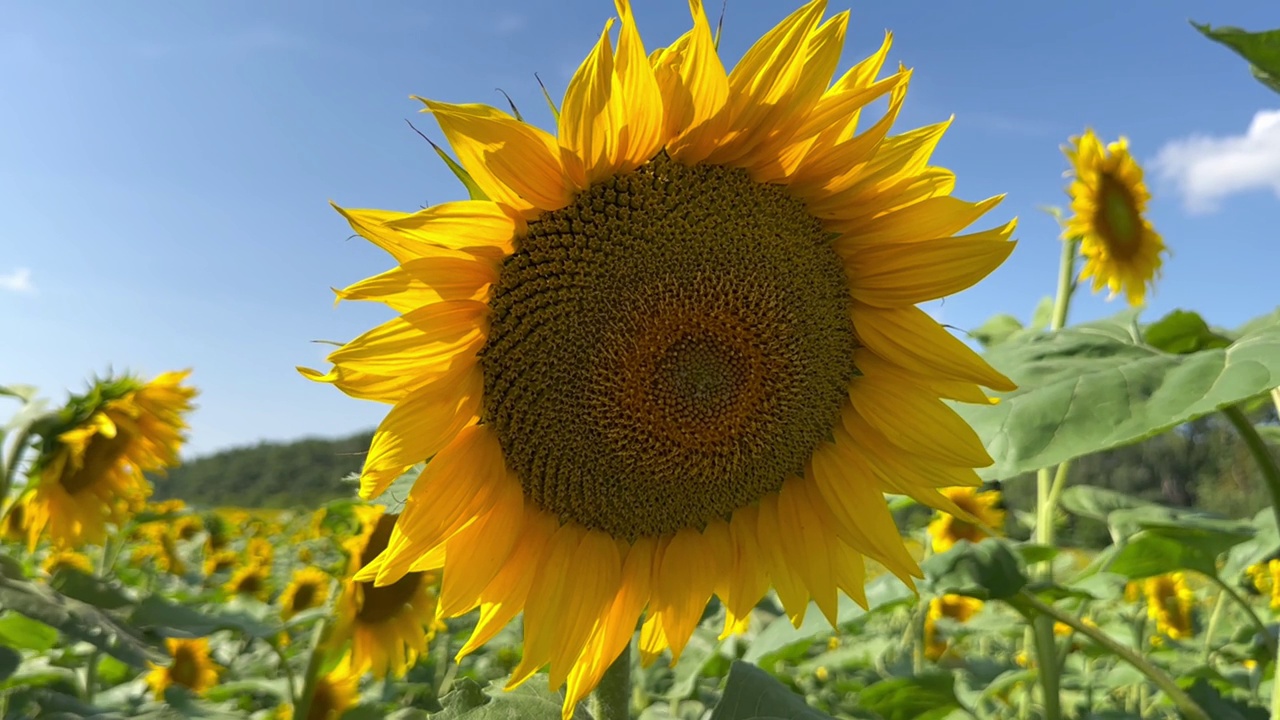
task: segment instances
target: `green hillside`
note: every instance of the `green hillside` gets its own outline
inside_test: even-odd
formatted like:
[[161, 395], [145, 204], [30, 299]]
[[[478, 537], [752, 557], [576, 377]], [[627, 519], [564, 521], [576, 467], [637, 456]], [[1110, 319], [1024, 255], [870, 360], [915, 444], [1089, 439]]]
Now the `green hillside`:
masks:
[[205, 506], [282, 507], [294, 506], [314, 507], [334, 498], [353, 495], [354, 487], [341, 479], [361, 468], [374, 433], [368, 431], [344, 438], [330, 439], [309, 438], [285, 443], [263, 442], [253, 446], [233, 448], [191, 460], [172, 470], [166, 478], [155, 478], [155, 500], [179, 498], [190, 504]]

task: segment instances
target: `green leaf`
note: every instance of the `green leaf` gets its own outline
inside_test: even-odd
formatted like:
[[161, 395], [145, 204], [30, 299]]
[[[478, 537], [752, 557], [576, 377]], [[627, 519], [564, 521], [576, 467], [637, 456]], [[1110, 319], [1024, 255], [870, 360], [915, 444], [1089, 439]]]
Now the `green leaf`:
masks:
[[996, 463], [981, 473], [988, 478], [1009, 478], [1066, 460], [1142, 440], [1280, 385], [1280, 324], [1272, 323], [1257, 327], [1226, 348], [1214, 348], [1177, 356], [1143, 344], [1133, 323], [1135, 315], [1129, 311], [1109, 320], [1075, 326], [1053, 333], [1020, 335], [990, 349], [986, 359], [1020, 385], [1020, 389], [1004, 396], [996, 406], [956, 406], [956, 410], [976, 429]]
[[12, 648], [0, 644], [0, 681], [7, 680], [16, 672], [22, 661], [22, 655]]
[[1108, 571], [1133, 579], [1139, 579], [1181, 570], [1192, 570], [1210, 576], [1217, 576], [1217, 557], [1253, 535], [1232, 534], [1190, 527], [1176, 528], [1153, 528], [1140, 531], [1125, 540], [1117, 552]]
[[1230, 48], [1250, 63], [1253, 76], [1274, 91], [1280, 93], [1280, 29], [1260, 32], [1249, 32], [1236, 27], [1224, 26], [1215, 29], [1206, 24], [1202, 25], [1192, 22], [1193, 26], [1205, 36]]
[[829, 716], [809, 707], [802, 697], [793, 692], [771, 675], [748, 663], [735, 661], [730, 669], [723, 695], [711, 714], [709, 720], [831, 720]]
[[[539, 674], [512, 691], [503, 691], [501, 683], [492, 684], [487, 691], [482, 691], [474, 681], [464, 678], [455, 682], [451, 691], [440, 700], [443, 710], [432, 715], [432, 720], [454, 720], [463, 718], [470, 720], [559, 720], [564, 699], [563, 694], [549, 690], [545, 674]], [[575, 707], [574, 720], [591, 720], [590, 715]]]
[[20, 614], [6, 610], [0, 613], [0, 642], [10, 647], [38, 651], [48, 650], [56, 644], [58, 637], [57, 630], [42, 622], [32, 619]]
[[1231, 339], [1213, 331], [1198, 313], [1178, 309], [1146, 327], [1143, 334], [1145, 342], [1151, 346], [1169, 353], [1178, 354], [1187, 354], [1207, 349], [1224, 348], [1231, 344]]
[[926, 577], [925, 583], [937, 594], [958, 594], [985, 600], [1010, 598], [1019, 592], [1028, 582], [1021, 563], [1006, 541], [998, 538], [988, 538], [977, 544], [962, 540], [947, 552], [931, 556], [920, 565]]
[[666, 694], [666, 698], [679, 700], [693, 696], [697, 688], [697, 682], [706, 666], [715, 656], [720, 643], [716, 632], [704, 627], [697, 627], [681, 655], [680, 661], [674, 669], [673, 684]]
[[1280, 425], [1255, 425], [1255, 429], [1265, 442], [1276, 446], [1280, 446]]
[[52, 587], [65, 595], [105, 610], [115, 610], [132, 605], [135, 601], [124, 587], [117, 583], [104, 581], [86, 574], [74, 568], [65, 567], [59, 569], [50, 581]]
[[893, 679], [874, 683], [859, 694], [859, 704], [888, 720], [940, 720], [962, 707], [955, 693], [955, 676], [949, 672], [930, 672], [919, 676]]
[[1001, 344], [1023, 330], [1023, 326], [1020, 320], [1010, 314], [999, 314], [990, 318], [980, 327], [969, 332], [970, 336], [976, 340], [985, 348], [991, 348]]
[[1036, 330], [1043, 330], [1049, 327], [1052, 317], [1054, 306], [1054, 298], [1046, 296], [1041, 298], [1034, 310], [1029, 328]]
[[220, 607], [204, 611], [173, 603], [161, 597], [153, 595], [142, 600], [130, 615], [130, 622], [139, 628], [170, 629], [197, 636], [205, 636], [224, 629], [236, 630], [256, 639], [276, 636], [282, 629], [278, 623], [257, 618], [242, 609]]
[[1248, 705], [1241, 702], [1223, 697], [1210, 683], [1203, 678], [1199, 678], [1186, 690], [1192, 699], [1215, 720], [1266, 720], [1271, 716], [1266, 708]]
[[1259, 511], [1254, 517], [1251, 524], [1255, 530], [1254, 537], [1237, 545], [1230, 550], [1221, 572], [1222, 578], [1231, 579], [1239, 577], [1247, 567], [1270, 559], [1280, 552], [1280, 534], [1277, 530], [1275, 512], [1268, 507]]
[[52, 626], [68, 637], [86, 642], [136, 668], [146, 667], [148, 661], [160, 661], [164, 656], [142, 642], [135, 630], [120, 623], [95, 607], [56, 592], [50, 588], [4, 577], [0, 579], [0, 606]]
[[1106, 523], [1112, 512], [1117, 510], [1153, 507], [1155, 504], [1109, 489], [1085, 485], [1075, 485], [1064, 489], [1058, 502], [1063, 509], [1075, 515], [1093, 519]]

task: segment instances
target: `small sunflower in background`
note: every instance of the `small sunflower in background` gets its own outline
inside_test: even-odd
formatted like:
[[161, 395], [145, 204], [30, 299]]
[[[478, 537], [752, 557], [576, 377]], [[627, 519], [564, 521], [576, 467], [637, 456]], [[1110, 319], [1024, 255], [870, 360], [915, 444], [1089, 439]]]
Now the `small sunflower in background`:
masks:
[[251, 537], [247, 542], [245, 551], [246, 555], [251, 561], [268, 566], [274, 561], [274, 547], [270, 541], [260, 537]]
[[[358, 703], [360, 674], [352, 671], [348, 657], [343, 660], [330, 672], [317, 678], [313, 696], [305, 720], [339, 720], [346, 711]], [[273, 720], [297, 720], [292, 704], [282, 704], [269, 717]]]
[[165, 573], [180, 575], [186, 573], [186, 567], [167, 524], [161, 521], [142, 524], [136, 528], [137, 542], [133, 546], [130, 560], [133, 565], [139, 567], [146, 566]]
[[179, 517], [172, 523], [172, 533], [173, 537], [180, 541], [188, 541], [194, 539], [203, 529], [201, 521], [198, 515], [190, 514]]
[[1271, 610], [1275, 611], [1280, 610], [1280, 559], [1272, 559], [1267, 562], [1253, 565], [1247, 568], [1246, 572], [1251, 580], [1254, 588], [1261, 594], [1270, 597], [1269, 605]]
[[350, 660], [354, 672], [371, 671], [375, 677], [402, 676], [425, 650], [436, 629], [436, 573], [410, 571], [389, 585], [377, 586], [372, 582], [354, 580], [352, 576], [386, 548], [399, 515], [385, 513], [381, 507], [362, 506], [356, 509], [362, 528], [361, 534], [344, 544], [350, 559], [347, 579], [338, 598], [330, 643], [336, 648], [351, 643]]
[[165, 690], [172, 686], [183, 686], [198, 695], [217, 684], [219, 671], [218, 665], [212, 660], [207, 638], [182, 639], [172, 638], [166, 640], [166, 647], [172, 659], [171, 663], [165, 667], [151, 662], [151, 669], [146, 677], [147, 684], [152, 689], [157, 700], [163, 700]]
[[[646, 51], [628, 0], [617, 0], [617, 43], [606, 30], [568, 83], [554, 135], [489, 106], [425, 101], [476, 190], [472, 198], [412, 212], [340, 209], [355, 231], [392, 255], [395, 267], [337, 293], [341, 299], [382, 301], [401, 315], [332, 352], [330, 372], [302, 371], [353, 396], [391, 406], [375, 435], [360, 480], [362, 497], [375, 498], [410, 467], [431, 459], [413, 486], [385, 551], [358, 576], [388, 587], [413, 572], [442, 569], [441, 616], [452, 617], [480, 608], [480, 621], [462, 653], [471, 652], [523, 611], [523, 656], [508, 685], [514, 688], [546, 666], [553, 689], [567, 683], [565, 713], [595, 686], [643, 620], [640, 655], [646, 665], [667, 650], [677, 660], [714, 594], [724, 602], [727, 632], [736, 629], [773, 586], [793, 623], [801, 623], [811, 599], [833, 624], [841, 592], [865, 604], [865, 556], [909, 582], [920, 574], [886, 506], [884, 492], [907, 495], [933, 507], [960, 513], [939, 488], [980, 484], [974, 468], [992, 463], [976, 434], [943, 399], [988, 403], [983, 387], [1012, 391], [1012, 383], [916, 306], [972, 287], [1009, 257], [1014, 222], [968, 232], [1001, 198], [971, 202], [951, 197], [955, 175], [928, 162], [950, 121], [890, 136], [912, 74], [901, 66], [881, 77], [892, 40], [837, 78], [849, 13], [824, 18], [825, 1], [808, 2], [767, 33], [726, 73], [701, 1], [691, 1], [692, 29], [669, 47]], [[879, 99], [885, 114], [867, 117]]]
[[152, 487], [144, 474], [161, 472], [180, 463], [178, 453], [184, 441], [185, 414], [191, 410], [196, 390], [182, 384], [190, 372], [167, 372], [148, 382], [131, 376], [96, 381], [86, 394], [72, 397], [54, 421], [39, 429], [38, 453], [28, 477], [27, 509], [28, 541], [33, 548], [43, 534], [59, 546], [76, 547], [105, 540], [108, 525], [121, 526], [143, 507]]
[[966, 622], [985, 606], [982, 600], [955, 594], [946, 594], [932, 599], [929, 604], [924, 624], [925, 653], [930, 660], [938, 660], [950, 646], [950, 642], [940, 636], [937, 626], [938, 621], [945, 618], [961, 623]]
[[1188, 639], [1195, 634], [1194, 619], [1195, 593], [1188, 585], [1184, 573], [1178, 572], [1146, 578], [1141, 584], [1146, 600], [1148, 618], [1156, 624], [1156, 629], [1159, 634], [1175, 640]]
[[87, 575], [94, 575], [93, 563], [90, 558], [82, 552], [66, 549], [52, 551], [41, 564], [43, 571], [51, 576], [64, 569], [72, 569], [77, 570]]
[[1151, 196], [1145, 183], [1143, 170], [1129, 152], [1127, 138], [1104, 145], [1091, 128], [1062, 149], [1072, 164], [1068, 191], [1073, 216], [1066, 221], [1062, 236], [1069, 241], [1079, 238], [1084, 262], [1079, 280], [1092, 279], [1094, 293], [1105, 287], [1109, 289], [1111, 299], [1124, 292], [1131, 306], [1143, 305], [1147, 291], [1159, 275], [1166, 246], [1144, 213]]
[[227, 572], [232, 570], [238, 566], [240, 561], [240, 555], [234, 551], [230, 550], [221, 550], [211, 553], [207, 553], [204, 559], [203, 566], [203, 571], [206, 576], [211, 576], [223, 572]]
[[[1005, 524], [1005, 510], [1001, 507], [1002, 497], [998, 490], [981, 491], [974, 487], [945, 488], [942, 493], [964, 513], [996, 532], [1002, 532]], [[933, 552], [938, 553], [949, 551], [960, 539], [976, 543], [990, 536], [981, 526], [948, 512], [939, 511], [927, 527]]]
[[222, 587], [230, 595], [255, 599], [266, 602], [271, 592], [269, 581], [270, 573], [270, 568], [260, 563], [252, 561], [237, 569]]
[[294, 571], [290, 582], [282, 592], [278, 600], [281, 610], [281, 618], [286, 620], [305, 610], [321, 606], [327, 601], [332, 581], [330, 575], [315, 567], [306, 567]]
[[215, 511], [205, 514], [202, 523], [207, 535], [205, 543], [206, 553], [211, 554], [227, 549], [232, 539], [231, 525], [222, 515]]

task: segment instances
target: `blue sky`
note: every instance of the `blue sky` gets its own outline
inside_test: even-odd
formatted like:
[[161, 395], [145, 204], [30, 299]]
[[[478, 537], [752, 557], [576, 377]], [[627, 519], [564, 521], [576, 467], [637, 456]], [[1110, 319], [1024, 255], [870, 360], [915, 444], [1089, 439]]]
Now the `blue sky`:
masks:
[[[0, 382], [34, 383], [55, 400], [111, 366], [151, 374], [190, 366], [201, 393], [187, 452], [196, 454], [259, 440], [339, 435], [374, 426], [386, 409], [302, 380], [293, 366], [324, 367], [325, 347], [311, 340], [347, 340], [389, 316], [383, 308], [354, 303], [334, 308], [330, 289], [387, 269], [389, 258], [351, 233], [327, 203], [406, 210], [463, 196], [456, 181], [404, 122], [407, 117], [438, 141], [439, 131], [410, 93], [455, 102], [502, 103], [503, 88], [532, 122], [551, 124], [532, 73], [538, 72], [557, 98], [614, 8], [608, 0], [432, 2], [211, 2], [47, 3], [28, 0], [0, 6], [0, 205], [6, 221], [0, 236]], [[1052, 291], [1058, 249], [1056, 224], [1036, 207], [1064, 203], [1060, 144], [1089, 125], [1108, 139], [1127, 134], [1153, 185], [1152, 219], [1174, 251], [1148, 312], [1153, 317], [1179, 306], [1198, 309], [1213, 322], [1232, 327], [1276, 304], [1276, 219], [1280, 212], [1280, 114], [1280, 98], [1252, 79], [1240, 59], [1196, 34], [1187, 19], [1263, 29], [1280, 25], [1272, 2], [950, 2], [833, 3], [829, 11], [853, 9], [842, 69], [877, 48], [886, 28], [896, 32], [892, 60], [916, 68], [899, 131], [957, 116], [933, 161], [958, 173], [957, 195], [970, 199], [1008, 193], [987, 224], [1020, 215], [1019, 246], [1008, 263], [975, 289], [927, 307], [948, 324], [970, 329], [1001, 310], [1027, 317], [1039, 297]], [[721, 51], [727, 65], [799, 2], [729, 0]], [[639, 0], [635, 12], [648, 48], [667, 44], [689, 26], [685, 0]], [[1072, 319], [1100, 318], [1123, 307], [1082, 297]]]

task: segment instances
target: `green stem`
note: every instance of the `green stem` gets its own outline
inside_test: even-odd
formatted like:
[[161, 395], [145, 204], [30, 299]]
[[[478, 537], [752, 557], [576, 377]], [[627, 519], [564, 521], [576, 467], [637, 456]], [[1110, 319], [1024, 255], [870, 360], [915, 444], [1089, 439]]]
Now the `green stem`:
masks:
[[4, 461], [0, 478], [0, 505], [6, 499], [12, 486], [12, 480], [24, 452], [33, 434], [33, 424], [28, 424], [19, 434], [15, 443], [11, 447], [8, 457]]
[[1100, 630], [1090, 626], [1042, 601], [1032, 593], [1022, 590], [1013, 600], [1015, 605], [1020, 605], [1034, 610], [1071, 627], [1077, 632], [1087, 637], [1113, 654], [1123, 659], [1141, 672], [1166, 694], [1187, 720], [1212, 720], [1206, 711], [1179, 687], [1174, 679], [1132, 649], [1118, 642]]
[[317, 623], [311, 637], [311, 653], [303, 680], [303, 688], [297, 697], [293, 717], [298, 718], [307, 718], [326, 653], [326, 644], [330, 627], [330, 621], [326, 618], [322, 618]]
[[285, 653], [281, 645], [278, 637], [267, 637], [265, 639], [277, 656], [278, 664], [285, 676], [287, 684], [290, 702], [293, 707], [297, 708], [299, 700], [298, 695], [299, 690], [295, 684], [295, 678]]
[[1271, 655], [1277, 655], [1277, 645], [1266, 625], [1258, 616], [1248, 601], [1227, 583], [1215, 575], [1208, 575], [1209, 579], [1223, 591], [1228, 596], [1243, 609], [1247, 617], [1266, 645]]
[[1257, 432], [1253, 425], [1238, 406], [1228, 406], [1221, 411], [1235, 427], [1258, 466], [1271, 497], [1273, 512], [1277, 520], [1277, 526], [1280, 527], [1280, 469], [1265, 442]]
[[591, 716], [596, 720], [628, 720], [630, 716], [631, 678], [631, 652], [628, 644], [605, 672], [600, 682], [592, 693], [590, 701]]
[[1225, 606], [1226, 592], [1220, 590], [1217, 596], [1213, 610], [1206, 630], [1204, 648], [1204, 665], [1210, 666], [1213, 649], [1212, 641]]
[[1060, 720], [1062, 716], [1061, 712], [1060, 689], [1059, 681], [1061, 675], [1058, 661], [1056, 642], [1053, 631], [1053, 619], [1045, 615], [1041, 615], [1034, 618], [1032, 625], [1035, 639], [1034, 645], [1037, 658], [1038, 676], [1043, 693], [1043, 720]]
[[1074, 277], [1076, 256], [1078, 245], [1076, 238], [1064, 240], [1060, 261], [1059, 272], [1055, 300], [1049, 326], [1050, 331], [1056, 331], [1065, 327], [1071, 299], [1074, 289]]
[[[1056, 474], [1051, 472], [1051, 468], [1042, 468], [1037, 471], [1037, 497], [1035, 534], [1034, 539], [1038, 544], [1052, 546], [1054, 542], [1054, 509], [1066, 477], [1065, 463], [1057, 468]], [[1063, 241], [1058, 276], [1057, 288], [1049, 326], [1049, 332], [1056, 332], [1066, 325], [1071, 299], [1074, 289], [1073, 281], [1076, 261], [1077, 242], [1074, 238]], [[1052, 564], [1046, 564], [1039, 573], [1043, 579], [1050, 579], [1052, 575]]]

